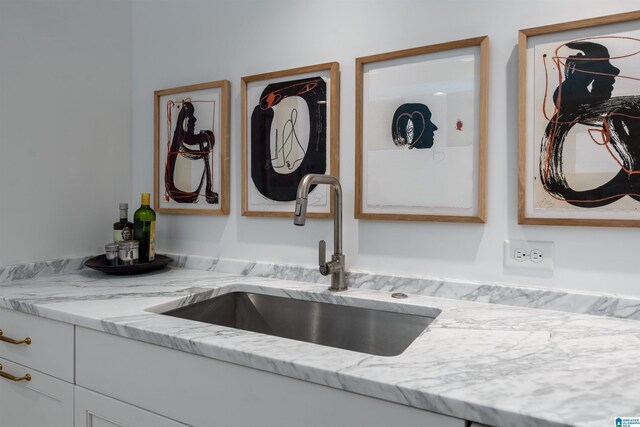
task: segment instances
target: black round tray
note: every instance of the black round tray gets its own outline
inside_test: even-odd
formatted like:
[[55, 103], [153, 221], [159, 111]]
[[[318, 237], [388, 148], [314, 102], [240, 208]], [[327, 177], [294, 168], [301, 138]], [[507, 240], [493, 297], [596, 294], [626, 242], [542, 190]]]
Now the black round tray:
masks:
[[173, 261], [173, 259], [169, 257], [161, 255], [155, 255], [155, 259], [151, 262], [128, 265], [124, 265], [112, 266], [108, 265], [105, 253], [91, 258], [85, 261], [85, 266], [104, 273], [117, 275], [140, 274], [159, 269], [165, 266], [169, 263]]

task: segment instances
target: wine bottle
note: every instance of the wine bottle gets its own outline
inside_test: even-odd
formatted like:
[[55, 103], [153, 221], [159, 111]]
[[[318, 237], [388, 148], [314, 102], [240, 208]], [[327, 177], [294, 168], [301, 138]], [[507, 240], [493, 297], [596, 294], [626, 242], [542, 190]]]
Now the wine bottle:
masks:
[[156, 214], [150, 207], [150, 193], [142, 193], [141, 198], [141, 207], [137, 209], [134, 215], [134, 238], [140, 242], [139, 251], [139, 262], [141, 263], [154, 261], [155, 257], [155, 242]]
[[133, 239], [133, 232], [134, 224], [128, 221], [128, 203], [120, 203], [119, 207], [120, 213], [120, 221], [113, 224], [113, 228], [114, 244], [124, 240], [129, 240]]

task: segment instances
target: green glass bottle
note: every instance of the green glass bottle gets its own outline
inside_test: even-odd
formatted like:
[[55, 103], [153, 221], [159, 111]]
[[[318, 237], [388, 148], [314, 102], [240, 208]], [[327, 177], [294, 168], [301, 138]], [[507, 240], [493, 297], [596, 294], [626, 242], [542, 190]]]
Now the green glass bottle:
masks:
[[139, 263], [155, 261], [155, 240], [156, 218], [156, 214], [150, 207], [150, 193], [142, 193], [141, 198], [141, 207], [137, 209], [134, 215], [134, 239], [140, 241], [139, 252]]

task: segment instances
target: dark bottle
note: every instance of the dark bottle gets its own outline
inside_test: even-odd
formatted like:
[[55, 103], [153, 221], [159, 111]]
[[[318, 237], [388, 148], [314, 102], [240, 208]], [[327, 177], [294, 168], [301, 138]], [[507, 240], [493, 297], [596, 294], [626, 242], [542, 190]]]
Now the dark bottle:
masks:
[[124, 240], [129, 240], [133, 239], [134, 224], [128, 221], [128, 203], [120, 203], [119, 207], [120, 213], [120, 221], [113, 224], [113, 230], [114, 244]]
[[137, 209], [134, 215], [134, 239], [140, 241], [139, 252], [139, 262], [141, 263], [154, 261], [155, 257], [155, 240], [156, 214], [150, 207], [150, 193], [142, 193], [141, 198], [141, 207]]

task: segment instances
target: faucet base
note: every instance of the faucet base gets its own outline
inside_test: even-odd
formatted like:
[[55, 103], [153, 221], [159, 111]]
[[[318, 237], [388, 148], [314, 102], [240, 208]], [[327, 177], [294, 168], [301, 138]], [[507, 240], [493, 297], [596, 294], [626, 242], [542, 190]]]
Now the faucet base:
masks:
[[331, 272], [331, 285], [328, 290], [336, 291], [340, 291], [347, 290], [347, 286], [345, 278], [345, 258], [344, 254], [333, 254], [331, 263], [337, 267]]

